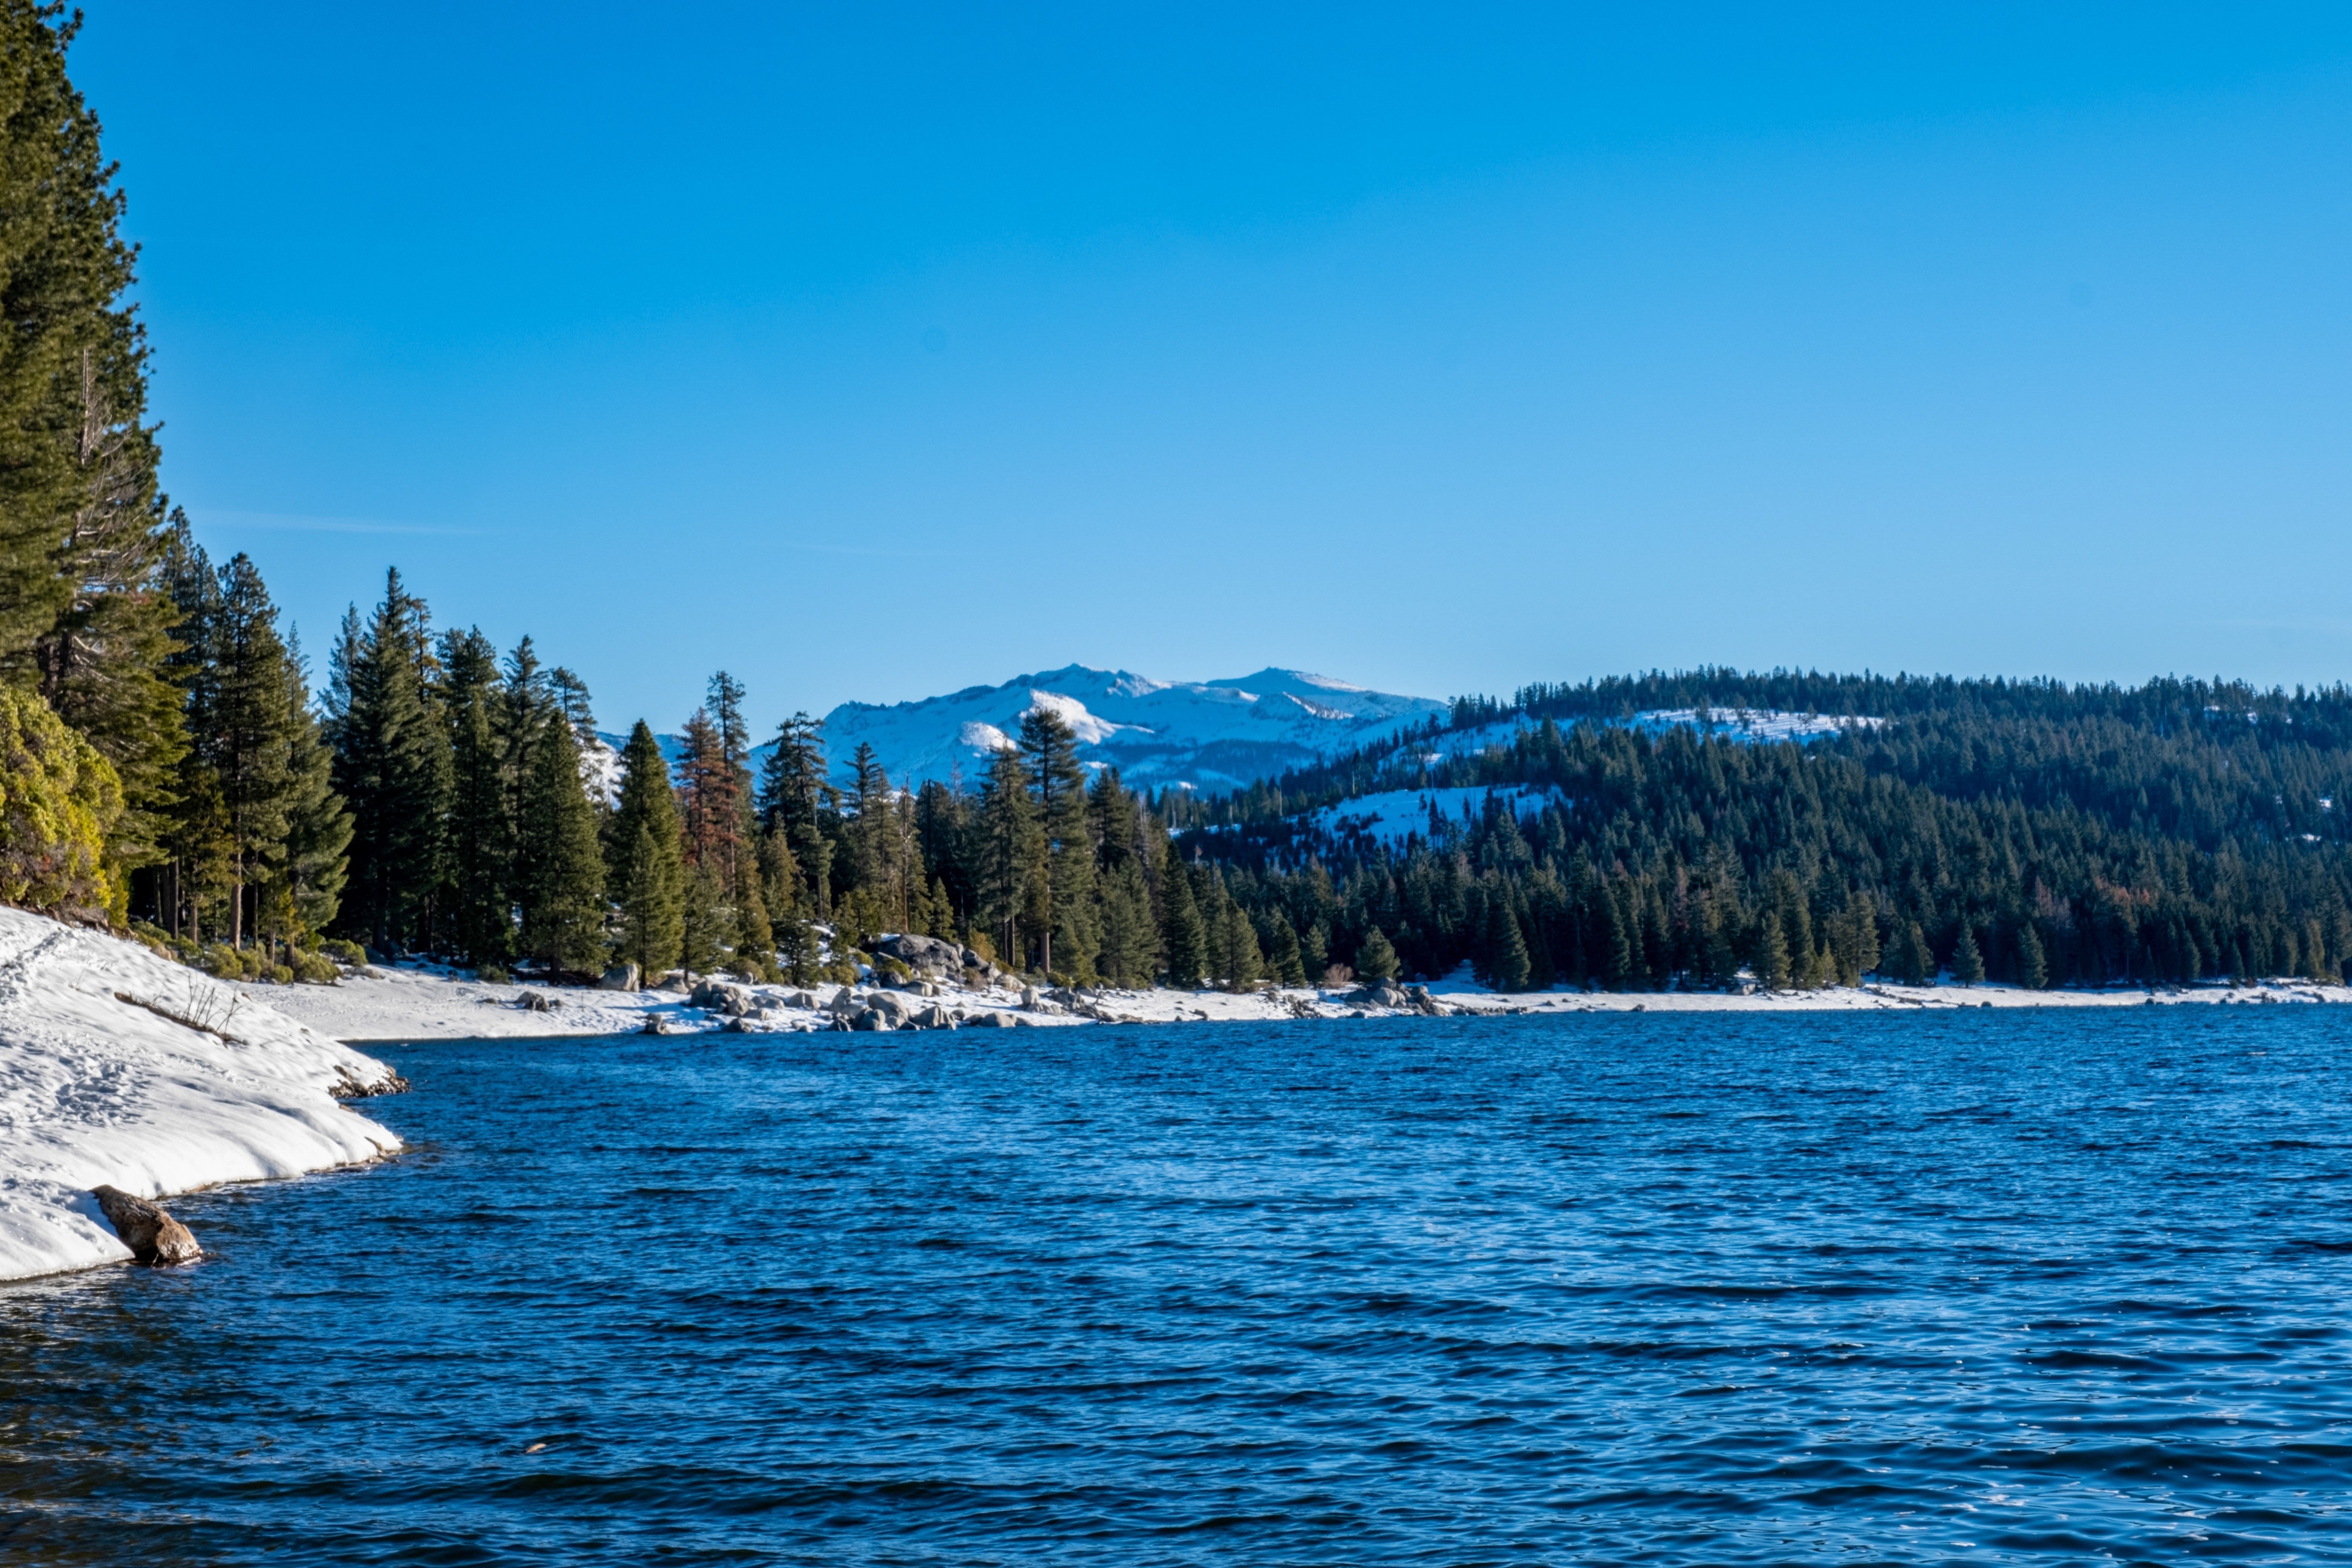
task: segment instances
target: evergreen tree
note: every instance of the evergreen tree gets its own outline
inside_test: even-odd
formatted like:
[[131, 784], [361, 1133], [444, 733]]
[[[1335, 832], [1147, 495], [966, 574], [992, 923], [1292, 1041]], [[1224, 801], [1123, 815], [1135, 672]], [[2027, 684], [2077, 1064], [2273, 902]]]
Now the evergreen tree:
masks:
[[273, 916], [265, 933], [284, 945], [303, 945], [331, 926], [339, 911], [346, 877], [346, 856], [352, 831], [352, 817], [331, 786], [333, 757], [310, 703], [309, 680], [299, 646], [289, 634], [281, 671], [289, 746], [289, 763], [285, 805], [288, 826], [282, 852], [274, 865], [266, 889]]
[[524, 949], [558, 970], [577, 972], [602, 969], [604, 952], [605, 870], [598, 843], [596, 817], [583, 779], [577, 744], [567, 723], [551, 724], [534, 748], [532, 773], [525, 796], [518, 859]]
[[2034, 990], [2045, 988], [2049, 983], [2049, 972], [2044, 949], [2038, 933], [2031, 922], [2019, 925], [2017, 935], [2017, 983], [2025, 989]]
[[276, 628], [277, 612], [250, 558], [241, 552], [222, 569], [220, 603], [211, 654], [217, 668], [203, 744], [220, 787], [229, 842], [227, 932], [231, 945], [241, 946], [256, 922], [249, 915], [249, 893], [267, 884], [283, 861], [300, 777], [294, 751], [299, 728], [286, 700], [291, 658]]
[[621, 913], [618, 958], [637, 963], [649, 980], [678, 965], [684, 936], [685, 873], [680, 846], [681, 833], [667, 763], [650, 728], [640, 719], [634, 727], [622, 756], [623, 776], [611, 829], [607, 887]]
[[1167, 849], [1162, 882], [1164, 909], [1164, 942], [1170, 985], [1179, 988], [1197, 988], [1202, 982], [1209, 960], [1209, 938], [1192, 889], [1191, 878], [1171, 844]]
[[446, 843], [448, 882], [444, 897], [448, 939], [458, 956], [472, 963], [502, 963], [513, 954], [514, 925], [511, 912], [520, 895], [515, 858], [521, 798], [510, 795], [507, 776], [509, 757], [522, 750], [509, 733], [495, 647], [477, 630], [445, 634], [441, 645], [443, 708], [451, 742], [451, 791]]
[[128, 296], [136, 254], [118, 233], [125, 202], [100, 147], [100, 125], [68, 77], [65, 57], [80, 20], [55, 6], [14, 0], [0, 11], [0, 304], [7, 328], [0, 354], [0, 677], [36, 686], [47, 706], [105, 758], [124, 795], [104, 854], [118, 869], [153, 863], [186, 734], [167, 671], [175, 609], [164, 580], [166, 506], [157, 490], [154, 427], [145, 424], [147, 342]]
[[1374, 926], [1369, 930], [1357, 952], [1354, 970], [1358, 980], [1375, 983], [1394, 978], [1400, 969], [1394, 946], [1378, 927]]
[[1931, 984], [1937, 974], [1933, 955], [1918, 921], [1912, 921], [1904, 931], [1898, 945], [1897, 973], [1901, 984], [1910, 986], [1919, 986]]
[[681, 963], [690, 973], [715, 974], [730, 966], [732, 923], [720, 869], [714, 861], [704, 861], [687, 868], [680, 924]]
[[1034, 778], [1044, 851], [1039, 868], [1045, 886], [1045, 916], [1041, 932], [1042, 964], [1050, 973], [1058, 968], [1081, 980], [1092, 977], [1094, 954], [1100, 939], [1095, 919], [1095, 845], [1088, 828], [1087, 782], [1073, 731], [1055, 710], [1039, 704], [1023, 716], [1020, 743]]
[[1270, 913], [1265, 946], [1267, 973], [1279, 985], [1293, 987], [1304, 985], [1307, 980], [1301, 951], [1296, 931], [1286, 915], [1278, 909]]
[[1954, 953], [1951, 966], [1955, 980], [1963, 986], [1972, 986], [1985, 980], [1986, 973], [1981, 954], [1971, 928], [1964, 923]]
[[1493, 986], [1502, 992], [1518, 992], [1527, 988], [1531, 967], [1523, 934], [1507, 899], [1499, 889], [1489, 900], [1488, 967]]
[[1097, 958], [1097, 972], [1111, 984], [1127, 989], [1150, 986], [1159, 968], [1160, 945], [1151, 910], [1150, 891], [1139, 858], [1129, 856], [1102, 874], [1099, 888], [1102, 945]]
[[1775, 992], [1787, 989], [1790, 980], [1788, 948], [1778, 910], [1767, 911], [1760, 926], [1751, 966], [1758, 984], [1763, 991]]
[[1024, 968], [1021, 924], [1035, 868], [1042, 856], [1042, 836], [1030, 790], [1028, 773], [1019, 750], [1009, 748], [994, 753], [980, 813], [979, 897], [982, 912], [1008, 967]]
[[799, 711], [782, 724], [772, 753], [764, 765], [757, 805], [765, 826], [783, 831], [807, 896], [808, 909], [815, 919], [824, 920], [830, 910], [832, 847], [824, 831], [824, 819], [837, 793], [828, 780], [820, 722]]
[[429, 947], [434, 940], [434, 896], [442, 880], [445, 816], [454, 770], [448, 739], [431, 694], [438, 670], [431, 647], [425, 604], [406, 592], [396, 569], [388, 574], [385, 598], [363, 627], [352, 611], [331, 662], [330, 732], [336, 757], [334, 782], [354, 818], [349, 884], [341, 921], [379, 947]]
[[1222, 955], [1223, 974], [1229, 989], [1238, 992], [1253, 988], [1264, 975], [1264, 958], [1249, 916], [1228, 896], [1220, 896], [1219, 929], [1215, 944]]

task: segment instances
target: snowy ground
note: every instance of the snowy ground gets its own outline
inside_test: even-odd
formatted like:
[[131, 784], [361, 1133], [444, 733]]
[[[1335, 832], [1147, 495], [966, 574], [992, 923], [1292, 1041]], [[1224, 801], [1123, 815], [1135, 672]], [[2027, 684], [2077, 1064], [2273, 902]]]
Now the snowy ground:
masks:
[[[357, 1043], [455, 1038], [590, 1036], [635, 1032], [657, 1016], [667, 1029], [683, 1034], [717, 1030], [729, 1022], [722, 1014], [692, 1006], [677, 992], [623, 993], [479, 984], [460, 972], [422, 965], [379, 970], [379, 978], [349, 977], [337, 987], [243, 985], [242, 995], [346, 1041]], [[2000, 985], [1906, 987], [1885, 984], [1748, 996], [1713, 992], [1497, 994], [1463, 974], [1427, 987], [1433, 998], [1453, 1013], [1494, 1016], [1595, 1012], [1776, 1012], [2113, 1006], [2146, 1004], [2352, 1003], [2352, 989], [2298, 981], [2243, 986], [2032, 991]], [[971, 990], [948, 985], [934, 997], [906, 997], [917, 1008], [937, 1003], [968, 1026], [994, 1014], [1021, 1026], [1058, 1026], [1096, 1022], [1181, 1023], [1393, 1015], [1397, 1010], [1365, 1004], [1352, 988], [1268, 990], [1236, 994], [1219, 991], [1090, 989], [1029, 1007], [1013, 989]], [[843, 987], [750, 986], [763, 1016], [746, 1019], [745, 1026], [762, 1033], [833, 1027]], [[523, 1009], [517, 999], [535, 988], [555, 1003], [546, 1013]], [[871, 996], [871, 987], [851, 988], [849, 999]]]
[[18, 1278], [127, 1259], [131, 1255], [101, 1215], [89, 1190], [106, 1183], [140, 1195], [157, 1196], [226, 1182], [284, 1176], [371, 1160], [400, 1146], [394, 1134], [341, 1104], [330, 1091], [373, 1089], [390, 1081], [390, 1068], [233, 989], [131, 942], [0, 907], [0, 1279]]

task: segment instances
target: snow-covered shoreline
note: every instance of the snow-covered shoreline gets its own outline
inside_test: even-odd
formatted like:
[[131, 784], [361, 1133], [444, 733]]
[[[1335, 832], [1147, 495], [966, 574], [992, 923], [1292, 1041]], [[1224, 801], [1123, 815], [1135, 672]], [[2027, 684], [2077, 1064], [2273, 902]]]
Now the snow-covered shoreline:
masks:
[[[533, 986], [484, 984], [455, 970], [403, 964], [332, 987], [241, 985], [242, 994], [350, 1043], [469, 1038], [590, 1037], [638, 1032], [657, 1016], [667, 1033], [709, 1032], [728, 1026], [725, 1012], [694, 1006], [677, 992], [625, 993], [586, 989], [541, 990], [555, 1005], [548, 1011], [526, 1010], [517, 1003]], [[1425, 987], [1433, 1002], [1448, 1014], [1489, 1016], [1592, 1013], [1778, 1013], [2108, 1007], [2130, 1005], [2352, 1003], [2352, 988], [2297, 980], [2247, 984], [2032, 991], [2003, 985], [1906, 987], [1886, 984], [1753, 995], [1702, 991], [1497, 994], [1459, 977]], [[1410, 1010], [1370, 1005], [1354, 987], [1254, 991], [1092, 989], [1051, 994], [1030, 1007], [1016, 991], [941, 985], [930, 996], [900, 995], [914, 1007], [940, 1006], [965, 1026], [999, 1022], [1032, 1026], [1063, 1026], [1101, 1022], [1192, 1023], [1396, 1016]], [[760, 985], [746, 988], [759, 1012], [738, 1026], [755, 1033], [826, 1028], [875, 988], [810, 987]], [[790, 1005], [804, 995], [814, 1008]]]
[[224, 1183], [292, 1175], [370, 1161], [400, 1148], [399, 1138], [336, 1098], [375, 1091], [395, 1082], [392, 1069], [259, 1001], [133, 942], [0, 907], [0, 1280], [55, 1273], [128, 1259], [131, 1255], [102, 1215], [90, 1189], [104, 1184], [155, 1198]]

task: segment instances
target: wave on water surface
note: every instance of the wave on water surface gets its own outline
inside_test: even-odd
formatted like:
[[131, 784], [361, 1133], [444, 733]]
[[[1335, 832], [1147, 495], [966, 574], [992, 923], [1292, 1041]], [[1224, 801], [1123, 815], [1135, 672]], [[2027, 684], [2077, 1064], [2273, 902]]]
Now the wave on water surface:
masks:
[[0, 1555], [26, 1563], [905, 1563], [2060, 1562], [2352, 1559], [2352, 1394], [2345, 1392], [2348, 1049], [2329, 1009], [1918, 1016], [1630, 1015], [965, 1034], [435, 1043], [383, 1051], [416, 1087], [379, 1110], [413, 1148], [381, 1168], [205, 1194], [174, 1204], [215, 1256], [182, 1271], [114, 1270], [0, 1289], [6, 1468]]

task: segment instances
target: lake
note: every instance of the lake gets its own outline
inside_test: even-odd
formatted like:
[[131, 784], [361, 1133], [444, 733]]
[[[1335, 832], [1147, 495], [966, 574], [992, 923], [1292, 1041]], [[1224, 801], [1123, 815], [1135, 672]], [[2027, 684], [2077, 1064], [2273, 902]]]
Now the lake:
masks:
[[381, 1167], [196, 1194], [173, 1205], [215, 1255], [184, 1270], [115, 1269], [0, 1288], [0, 1558], [20, 1563], [1679, 1563], [2352, 1562], [2352, 1384], [2345, 1282], [2352, 1265], [2352, 1016], [2331, 1008], [2149, 1007], [1897, 1016], [1714, 1014], [436, 1044], [377, 1047], [416, 1088], [364, 1107], [415, 1143]]

